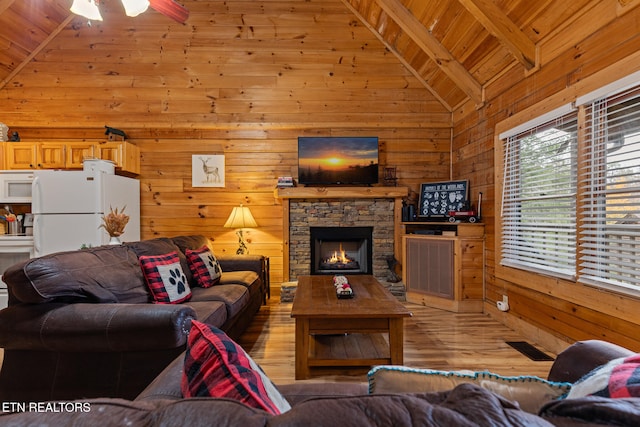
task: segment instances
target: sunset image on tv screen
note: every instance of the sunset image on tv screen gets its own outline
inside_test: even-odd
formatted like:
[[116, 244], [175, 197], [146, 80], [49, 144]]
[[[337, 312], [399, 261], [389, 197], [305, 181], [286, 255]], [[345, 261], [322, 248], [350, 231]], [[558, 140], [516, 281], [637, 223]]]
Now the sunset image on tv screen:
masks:
[[300, 137], [298, 154], [299, 160], [299, 180], [303, 183], [368, 183], [377, 182], [378, 162], [378, 139], [374, 137], [312, 137], [306, 138]]

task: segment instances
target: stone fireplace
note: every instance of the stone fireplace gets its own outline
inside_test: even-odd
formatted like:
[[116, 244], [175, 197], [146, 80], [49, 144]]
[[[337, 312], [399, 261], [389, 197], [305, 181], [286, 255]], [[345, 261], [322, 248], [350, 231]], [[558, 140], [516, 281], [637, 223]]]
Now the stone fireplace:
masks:
[[330, 228], [336, 230], [347, 227], [370, 227], [372, 231], [371, 245], [372, 257], [369, 272], [381, 281], [386, 279], [388, 270], [387, 257], [394, 257], [394, 219], [393, 200], [383, 199], [366, 199], [360, 200], [334, 199], [312, 200], [303, 199], [291, 201], [289, 234], [290, 238], [289, 273], [293, 281], [297, 276], [312, 274], [311, 263], [311, 229], [317, 227]]
[[389, 261], [401, 260], [401, 241], [402, 229], [401, 224], [402, 198], [408, 194], [408, 188], [404, 187], [295, 187], [275, 189], [275, 197], [283, 202], [283, 282], [295, 282], [298, 276], [313, 274], [311, 269], [312, 257], [311, 228], [333, 229], [340, 233], [348, 228], [368, 228], [372, 231], [369, 243], [371, 256], [366, 274], [372, 274], [395, 295], [404, 300], [404, 284], [389, 281], [390, 274]]

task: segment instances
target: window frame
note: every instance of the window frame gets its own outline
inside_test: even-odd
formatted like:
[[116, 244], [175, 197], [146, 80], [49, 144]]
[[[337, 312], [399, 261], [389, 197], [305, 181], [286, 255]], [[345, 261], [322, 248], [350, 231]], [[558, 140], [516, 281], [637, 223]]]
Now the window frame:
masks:
[[[592, 100], [585, 101], [579, 107], [584, 118], [584, 130], [580, 170], [581, 189], [580, 194], [581, 217], [582, 221], [579, 231], [580, 250], [577, 254], [579, 265], [578, 281], [583, 284], [629, 293], [640, 296], [640, 273], [631, 274], [626, 283], [623, 276], [635, 270], [625, 258], [630, 258], [634, 264], [640, 262], [640, 243], [629, 243], [626, 238], [640, 239], [640, 220], [625, 216], [617, 218], [624, 220], [622, 225], [620, 221], [612, 222], [615, 217], [628, 210], [619, 210], [619, 198], [622, 193], [640, 198], [640, 190], [637, 183], [640, 179], [640, 172], [634, 171], [630, 174], [611, 174], [612, 171], [619, 170], [619, 159], [616, 163], [615, 150], [610, 152], [608, 145], [610, 134], [622, 136], [629, 139], [627, 148], [632, 148], [631, 153], [637, 155], [640, 151], [640, 125], [628, 134], [615, 128], [621, 124], [614, 121], [610, 124], [609, 108], [622, 105], [628, 100], [633, 100], [631, 112], [633, 117], [624, 123], [635, 124], [640, 116], [640, 81], [634, 85], [617, 90]], [[616, 182], [616, 178], [630, 176], [634, 185], [630, 188]], [[635, 255], [625, 255], [625, 247], [634, 246]], [[626, 235], [616, 233], [621, 229], [629, 231]], [[640, 212], [640, 207], [633, 212], [637, 219]], [[617, 253], [612, 250], [617, 244], [620, 249]], [[601, 127], [601, 122], [606, 122], [605, 126]], [[604, 256], [599, 256], [600, 252], [604, 252]], [[618, 148], [625, 147], [626, 142]]]
[[[501, 265], [518, 268], [574, 281], [576, 276], [575, 252], [577, 237], [577, 225], [575, 219], [577, 196], [577, 173], [578, 153], [577, 146], [578, 120], [576, 110], [570, 107], [555, 110], [554, 114], [545, 115], [544, 120], [539, 119], [529, 122], [526, 129], [518, 126], [518, 132], [504, 134], [504, 152], [501, 217], [502, 223]], [[538, 159], [549, 164], [540, 170], [540, 174], [532, 173], [530, 168], [524, 167], [535, 159], [531, 157], [524, 158], [523, 153], [532, 150], [540, 150]], [[561, 167], [569, 178], [559, 192], [554, 182], [557, 175], [555, 167]], [[568, 138], [562, 138], [563, 127], [569, 131]], [[545, 206], [548, 200], [554, 200], [558, 203]], [[558, 145], [565, 150], [561, 152], [556, 149]]]
[[[619, 77], [619, 80], [607, 85], [597, 84], [597, 78], [586, 80], [577, 87], [569, 88], [549, 98], [545, 102], [534, 105], [497, 124], [494, 138], [495, 146], [495, 181], [496, 185], [495, 248], [496, 259], [495, 270], [497, 285], [503, 281], [517, 283], [526, 287], [536, 276], [548, 293], [559, 284], [589, 286], [595, 289], [606, 290], [625, 295], [640, 297], [640, 286], [624, 286], [586, 278], [579, 267], [583, 251], [580, 244], [582, 236], [580, 224], [583, 214], [581, 205], [584, 195], [584, 184], [580, 175], [588, 142], [584, 129], [585, 111], [585, 104], [597, 98], [613, 96], [630, 87], [635, 87], [640, 91], [640, 70], [632, 74]], [[577, 228], [577, 243], [575, 253], [577, 267], [575, 277], [556, 275], [544, 270], [526, 269], [503, 262], [503, 247], [502, 232], [504, 223], [501, 215], [502, 197], [504, 186], [504, 150], [505, 138], [545, 121], [552, 119], [569, 108], [577, 109], [578, 121], [578, 180], [576, 218]], [[570, 104], [566, 104], [567, 98], [577, 100]], [[577, 96], [582, 88], [587, 95]], [[569, 289], [563, 286], [559, 289]], [[554, 104], [559, 107], [553, 109]]]

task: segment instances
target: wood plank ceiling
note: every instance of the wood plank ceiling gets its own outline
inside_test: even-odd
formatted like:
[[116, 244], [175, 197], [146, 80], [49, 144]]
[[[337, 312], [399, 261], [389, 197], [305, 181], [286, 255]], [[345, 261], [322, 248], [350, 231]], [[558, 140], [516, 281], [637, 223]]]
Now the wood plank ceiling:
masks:
[[[368, 27], [433, 94], [450, 112], [469, 102], [478, 108], [484, 101], [484, 87], [514, 67], [521, 69], [523, 74], [534, 73], [541, 64], [540, 44], [561, 29], [578, 21], [582, 15], [597, 4], [599, 0], [454, 0], [341, 0], [360, 22]], [[37, 56], [57, 34], [68, 25], [82, 25], [83, 21], [68, 11], [72, 0], [0, 0], [0, 88], [4, 87], [30, 61], [36, 60]], [[621, 13], [639, 4], [640, 0], [617, 0]], [[299, 0], [280, 0], [291, 5], [290, 11], [295, 14], [295, 5]], [[144, 13], [159, 13], [160, 7]], [[116, 2], [119, 0], [102, 0], [102, 2]], [[153, 0], [157, 2], [173, 0]]]

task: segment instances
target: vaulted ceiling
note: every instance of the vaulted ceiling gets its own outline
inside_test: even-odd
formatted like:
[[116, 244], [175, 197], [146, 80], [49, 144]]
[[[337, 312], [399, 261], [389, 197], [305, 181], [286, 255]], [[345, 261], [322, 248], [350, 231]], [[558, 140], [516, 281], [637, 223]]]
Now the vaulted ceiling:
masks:
[[[580, 25], [580, 18], [603, 0], [341, 0], [345, 5], [434, 95], [450, 111], [468, 102], [478, 106], [484, 102], [484, 88], [509, 70], [518, 69], [525, 75], [533, 73], [544, 64], [545, 52], [541, 48], [544, 42], [571, 25]], [[0, 0], [0, 88], [4, 87], [26, 64], [33, 60], [62, 29], [79, 19], [68, 11], [72, 0]], [[175, 0], [152, 0], [152, 9], [144, 13], [162, 13], [172, 20], [166, 9]], [[620, 14], [640, 4], [640, 0], [608, 0], [615, 3]], [[282, 4], [291, 3], [291, 13], [295, 13], [296, 1], [281, 0]], [[118, 0], [101, 0], [114, 3]], [[190, 25], [187, 17], [184, 25]]]

